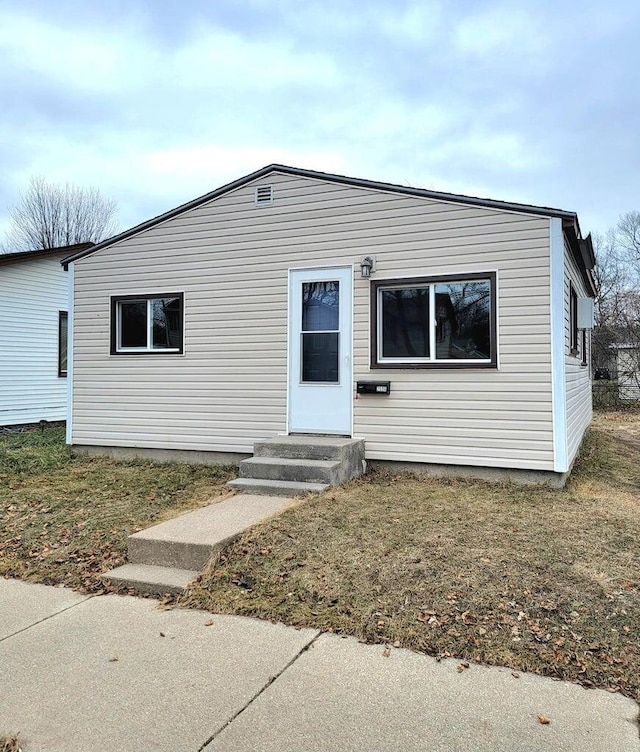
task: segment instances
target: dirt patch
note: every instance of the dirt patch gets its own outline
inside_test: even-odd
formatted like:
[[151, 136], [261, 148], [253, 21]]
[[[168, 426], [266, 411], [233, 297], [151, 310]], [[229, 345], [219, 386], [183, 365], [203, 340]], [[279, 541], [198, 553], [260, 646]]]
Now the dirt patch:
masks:
[[635, 448], [640, 450], [640, 407], [623, 410], [614, 410], [599, 412], [594, 415], [593, 427], [628, 443]]

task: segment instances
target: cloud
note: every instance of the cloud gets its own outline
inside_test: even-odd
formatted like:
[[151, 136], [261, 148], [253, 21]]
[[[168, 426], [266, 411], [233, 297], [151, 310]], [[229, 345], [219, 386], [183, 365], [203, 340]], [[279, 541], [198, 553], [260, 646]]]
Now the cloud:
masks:
[[194, 1], [182, 6], [167, 0], [112, 0], [107, 4], [90, 4], [74, 0], [4, 0], [0, 13], [0, 97], [4, 107], [0, 127], [0, 234], [3, 214], [35, 173], [50, 180], [96, 186], [121, 203], [122, 224], [134, 224], [273, 161], [376, 179], [579, 210], [583, 226], [604, 229], [623, 211], [636, 208], [640, 152], [635, 125], [640, 119], [640, 92], [635, 82], [640, 5], [622, 0], [614, 13], [595, 2], [585, 1], [578, 12], [547, 0], [505, 4], [504, 0], [460, 0], [455, 4], [426, 0], [372, 0], [366, 3], [332, 0], [243, 0]]

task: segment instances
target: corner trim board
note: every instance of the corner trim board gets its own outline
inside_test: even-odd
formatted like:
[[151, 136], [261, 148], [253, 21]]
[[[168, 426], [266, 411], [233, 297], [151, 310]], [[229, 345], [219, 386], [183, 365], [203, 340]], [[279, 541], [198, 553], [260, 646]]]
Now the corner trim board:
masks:
[[67, 311], [68, 315], [67, 322], [67, 398], [66, 421], [66, 443], [72, 445], [73, 396], [74, 368], [74, 359], [73, 355], [74, 339], [74, 275], [75, 267], [74, 263], [70, 263], [68, 267], [68, 302]]
[[552, 406], [554, 461], [554, 472], [564, 473], [569, 471], [566, 405], [566, 383], [564, 306], [564, 253], [564, 236], [561, 218], [550, 218], [550, 303]]

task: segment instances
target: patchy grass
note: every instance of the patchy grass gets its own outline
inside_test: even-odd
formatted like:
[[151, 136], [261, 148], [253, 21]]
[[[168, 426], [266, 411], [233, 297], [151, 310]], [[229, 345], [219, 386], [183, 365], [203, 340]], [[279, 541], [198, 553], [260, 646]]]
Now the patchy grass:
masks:
[[640, 449], [640, 406], [636, 403], [631, 403], [620, 409], [605, 411], [599, 411], [594, 415], [593, 426], [596, 430], [606, 433], [634, 446]]
[[64, 584], [86, 592], [96, 592], [102, 589], [98, 574], [125, 561], [127, 535], [184, 511], [201, 506], [227, 494], [223, 484], [233, 475], [228, 469], [180, 464], [156, 464], [144, 461], [118, 462], [104, 458], [72, 456], [64, 441], [64, 428], [50, 427], [43, 430], [0, 436], [0, 575], [51, 584]]
[[7, 736], [0, 735], [0, 752], [21, 752], [21, 748], [19, 744], [18, 736], [15, 735]]
[[462, 480], [430, 480], [379, 473], [312, 499], [251, 530], [223, 553], [184, 599], [182, 604], [227, 613], [247, 615], [356, 636], [365, 641], [405, 647], [440, 656], [453, 656], [578, 681], [585, 685], [620, 690], [640, 701], [640, 545], [640, 447], [616, 437], [606, 416], [598, 416], [597, 427], [589, 433], [568, 488], [561, 490]]

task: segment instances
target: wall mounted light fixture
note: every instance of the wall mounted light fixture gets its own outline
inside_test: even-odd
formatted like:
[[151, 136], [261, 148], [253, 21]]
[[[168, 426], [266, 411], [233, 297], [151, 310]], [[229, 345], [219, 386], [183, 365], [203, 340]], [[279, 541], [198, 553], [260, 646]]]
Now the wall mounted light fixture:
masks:
[[362, 278], [369, 278], [374, 267], [374, 259], [369, 256], [364, 257], [360, 263], [361, 273]]

